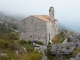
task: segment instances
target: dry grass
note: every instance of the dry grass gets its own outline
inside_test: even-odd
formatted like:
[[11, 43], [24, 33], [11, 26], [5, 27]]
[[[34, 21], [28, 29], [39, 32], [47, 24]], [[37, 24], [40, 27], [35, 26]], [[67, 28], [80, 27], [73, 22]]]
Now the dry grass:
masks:
[[39, 50], [35, 51], [30, 52], [32, 53], [21, 54], [23, 55], [18, 55], [17, 58], [19, 60], [41, 60], [42, 56], [42, 54], [37, 51]]
[[60, 33], [53, 38], [52, 41], [53, 42], [58, 44], [63, 42], [67, 37], [61, 32], [62, 33]]
[[[0, 33], [0, 54], [4, 53], [7, 54], [7, 60], [13, 60], [11, 59], [16, 60], [34, 60], [32, 59], [37, 60], [41, 60], [42, 56], [42, 54], [40, 53], [37, 52], [39, 51], [34, 51], [33, 47], [29, 42], [25, 43], [22, 45], [21, 45], [19, 40], [15, 40], [17, 39], [18, 39], [17, 35], [15, 33], [15, 37], [13, 34], [3, 34], [1, 35]], [[27, 50], [27, 53], [24, 53], [20, 54], [20, 52], [17, 56], [15, 53], [16, 50], [22, 47], [24, 47], [25, 46]], [[7, 47], [4, 47], [6, 42], [7, 42]], [[0, 59], [1, 60], [1, 57]], [[15, 39], [15, 38], [16, 38], [16, 39]]]
[[80, 50], [79, 48], [75, 47], [73, 52], [74, 54], [78, 54]]

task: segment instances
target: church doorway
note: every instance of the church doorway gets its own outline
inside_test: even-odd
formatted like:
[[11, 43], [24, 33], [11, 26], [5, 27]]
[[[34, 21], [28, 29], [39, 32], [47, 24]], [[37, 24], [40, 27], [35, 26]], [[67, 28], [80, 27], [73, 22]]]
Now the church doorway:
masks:
[[49, 34], [49, 41], [50, 39], [50, 32]]

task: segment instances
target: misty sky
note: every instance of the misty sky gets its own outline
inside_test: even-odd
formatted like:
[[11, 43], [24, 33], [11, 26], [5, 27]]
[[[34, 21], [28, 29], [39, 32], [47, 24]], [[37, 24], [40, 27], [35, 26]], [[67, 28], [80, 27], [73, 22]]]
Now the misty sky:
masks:
[[76, 26], [75, 25], [78, 24], [80, 24], [80, 0], [0, 0], [0, 11], [2, 11], [7, 14], [16, 15], [26, 16], [33, 15], [44, 15], [44, 14], [48, 15], [50, 13], [48, 11], [50, 6], [53, 6], [55, 10], [55, 16], [58, 20], [60, 22], [64, 24], [70, 28], [72, 27], [71, 26], [73, 26], [73, 25], [75, 26], [74, 27], [71, 28], [73, 28], [75, 27], [76, 28], [78, 27]]

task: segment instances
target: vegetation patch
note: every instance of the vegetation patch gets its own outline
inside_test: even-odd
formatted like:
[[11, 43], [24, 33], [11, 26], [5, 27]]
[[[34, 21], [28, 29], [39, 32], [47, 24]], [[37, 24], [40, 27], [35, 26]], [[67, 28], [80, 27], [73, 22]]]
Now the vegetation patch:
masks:
[[42, 42], [38, 41], [36, 43], [40, 45], [44, 45]]
[[[6, 57], [6, 60], [13, 60], [11, 59], [18, 60], [41, 60], [42, 58], [42, 53], [41, 53], [37, 50], [34, 51], [34, 47], [32, 46], [31, 41], [19, 40], [18, 39], [18, 34], [14, 33], [10, 33], [6, 34], [0, 34], [0, 54], [6, 53], [4, 54], [8, 55]], [[18, 53], [18, 55], [16, 55], [15, 51], [18, 51], [16, 50], [23, 48], [21, 47], [25, 47], [27, 52], [28, 53]], [[2, 60], [5, 59], [5, 57], [3, 57]], [[1, 57], [0, 59], [1, 60]]]
[[78, 54], [80, 50], [78, 49], [80, 48], [75, 47], [73, 53], [74, 54]]
[[68, 59], [72, 57], [72, 54], [67, 54], [69, 55], [62, 55], [63, 60], [64, 59]]
[[29, 59], [32, 60], [41, 60], [42, 56], [42, 52], [41, 54], [38, 50], [33, 51], [31, 52], [30, 57]]
[[4, 33], [2, 34], [6, 33], [10, 33], [11, 31], [12, 30], [5, 26], [7, 25], [4, 24], [0, 24], [0, 33]]
[[53, 38], [52, 41], [53, 42], [57, 44], [61, 43], [68, 37], [64, 35], [63, 32], [61, 32]]

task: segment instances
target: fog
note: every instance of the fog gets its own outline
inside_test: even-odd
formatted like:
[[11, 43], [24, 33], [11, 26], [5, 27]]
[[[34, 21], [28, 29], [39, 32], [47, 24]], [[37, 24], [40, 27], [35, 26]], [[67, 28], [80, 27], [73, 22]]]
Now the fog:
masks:
[[79, 29], [80, 31], [80, 26], [79, 28], [80, 22], [80, 0], [0, 0], [0, 11], [5, 12], [3, 13], [8, 14], [16, 17], [17, 16], [22, 16], [24, 18], [28, 17], [26, 16], [35, 15], [44, 15], [44, 14], [48, 15], [50, 13], [48, 11], [50, 6], [53, 6], [55, 10], [55, 18], [57, 18], [59, 22], [68, 27], [71, 29], [76, 30], [74, 31], [80, 32]]

